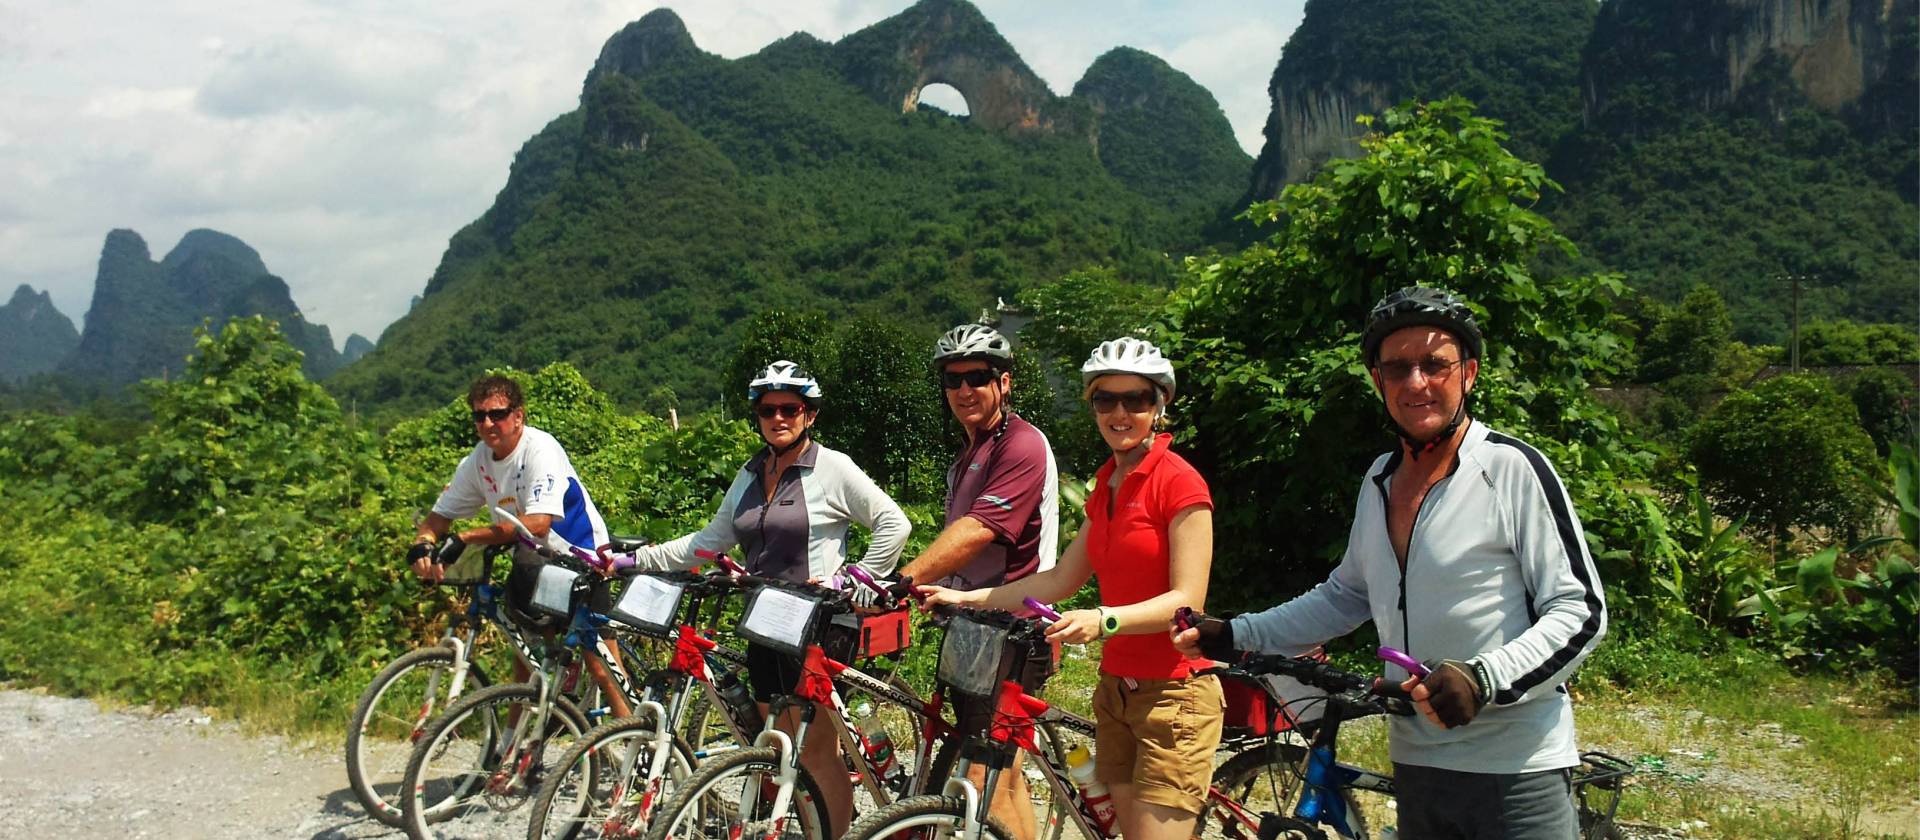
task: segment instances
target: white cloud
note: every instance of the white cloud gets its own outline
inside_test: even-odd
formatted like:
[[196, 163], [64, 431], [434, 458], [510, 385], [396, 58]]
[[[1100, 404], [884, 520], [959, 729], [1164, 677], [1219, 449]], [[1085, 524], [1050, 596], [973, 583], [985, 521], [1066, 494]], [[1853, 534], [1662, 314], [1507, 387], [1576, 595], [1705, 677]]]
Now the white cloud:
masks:
[[[576, 106], [581, 82], [605, 39], [658, 4], [617, 0], [573, 0], [533, 6], [514, 0], [474, 0], [459, 4], [393, 4], [362, 0], [286, 0], [265, 5], [205, 0], [19, 5], [0, 0], [0, 114], [0, 184], [0, 294], [22, 281], [52, 292], [57, 305], [78, 323], [88, 303], [101, 241], [111, 227], [139, 230], [159, 258], [191, 227], [211, 227], [236, 235], [258, 249], [313, 321], [329, 325], [340, 341], [351, 331], [376, 336], [424, 286], [451, 235], [490, 206], [520, 145], [553, 118]], [[1244, 144], [1257, 153], [1268, 77], [1304, 0], [1236, 0], [1213, 3], [975, 0], [1052, 89], [1064, 95], [1097, 55], [1121, 43], [1150, 50], [1212, 89]], [[785, 3], [690, 0], [676, 8], [700, 48], [737, 59], [798, 30], [831, 42], [897, 12], [908, 0], [795, 0]]]

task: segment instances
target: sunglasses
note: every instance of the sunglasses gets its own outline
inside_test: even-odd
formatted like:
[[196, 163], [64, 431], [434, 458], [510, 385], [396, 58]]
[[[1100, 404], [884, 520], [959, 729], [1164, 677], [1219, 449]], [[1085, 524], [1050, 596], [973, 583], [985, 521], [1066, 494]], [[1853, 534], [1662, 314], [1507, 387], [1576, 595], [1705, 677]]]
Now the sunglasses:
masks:
[[784, 419], [791, 419], [801, 414], [806, 409], [803, 403], [783, 403], [781, 404], [763, 404], [756, 407], [756, 414], [762, 419], [771, 419], [778, 416]]
[[948, 390], [956, 390], [964, 384], [975, 389], [982, 388], [999, 377], [990, 367], [962, 372], [942, 372], [941, 379], [944, 388]]
[[1112, 411], [1118, 406], [1123, 406], [1128, 413], [1142, 413], [1150, 410], [1156, 405], [1155, 392], [1149, 389], [1118, 393], [1101, 390], [1094, 391], [1089, 397], [1089, 401], [1096, 413], [1107, 413]]
[[512, 413], [514, 409], [509, 407], [484, 410], [472, 410], [471, 415], [472, 421], [477, 425], [488, 419], [495, 424], [503, 423]]
[[1450, 377], [1454, 367], [1465, 360], [1445, 360], [1435, 357], [1429, 357], [1418, 361], [1394, 360], [1378, 362], [1377, 368], [1388, 381], [1399, 382], [1408, 381], [1417, 369], [1427, 380], [1442, 381]]

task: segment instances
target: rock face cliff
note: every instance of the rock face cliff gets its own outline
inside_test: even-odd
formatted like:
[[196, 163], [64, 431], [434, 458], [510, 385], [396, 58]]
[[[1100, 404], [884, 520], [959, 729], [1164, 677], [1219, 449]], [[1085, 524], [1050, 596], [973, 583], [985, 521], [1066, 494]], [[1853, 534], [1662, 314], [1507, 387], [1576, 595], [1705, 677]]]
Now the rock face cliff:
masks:
[[846, 37], [835, 47], [845, 62], [849, 78], [879, 100], [905, 111], [915, 111], [921, 91], [928, 84], [945, 83], [959, 91], [966, 98], [972, 122], [994, 130], [1065, 132], [1087, 131], [1083, 110], [1058, 99], [975, 6], [963, 0], [923, 0], [895, 16]]
[[15, 291], [10, 301], [0, 307], [0, 382], [17, 382], [31, 376], [50, 371], [78, 344], [79, 337], [71, 321], [54, 307], [49, 293], [36, 291], [23, 283]]
[[1578, 121], [1578, 58], [1597, 9], [1596, 0], [1309, 0], [1303, 21], [1290, 37], [1268, 88], [1272, 106], [1249, 194], [1253, 201], [1274, 198], [1285, 185], [1307, 179], [1325, 159], [1356, 155], [1362, 130], [1354, 120], [1410, 98], [1431, 99], [1458, 93], [1480, 104], [1481, 114], [1505, 120], [1517, 154], [1543, 160], [1555, 137]]
[[353, 333], [346, 339], [341, 352], [341, 362], [343, 366], [355, 362], [373, 350], [375, 346], [373, 342], [358, 333]]
[[[1757, 77], [1769, 77], [1769, 70], [1785, 74], [1791, 89], [1815, 108], [1836, 114], [1860, 104], [1872, 92], [1883, 92], [1903, 101], [1906, 113], [1912, 114], [1916, 17], [1920, 4], [1908, 0], [1612, 0], [1599, 15], [1587, 53], [1581, 86], [1586, 119], [1620, 135], [1640, 132], [1649, 113], [1659, 114], [1677, 105], [1700, 113], [1736, 103]], [[1869, 108], [1901, 107], [1901, 102], [1870, 102]]]
[[59, 371], [82, 380], [117, 386], [181, 369], [192, 348], [192, 331], [207, 319], [217, 326], [234, 317], [259, 314], [277, 320], [292, 344], [306, 355], [302, 367], [310, 378], [321, 378], [335, 371], [341, 364], [326, 327], [305, 322], [283, 279], [270, 274], [257, 252], [235, 237], [207, 229], [192, 230], [159, 262], [153, 261], [146, 243], [136, 232], [122, 229], [110, 232], [103, 247], [92, 300], [77, 347], [60, 365]]

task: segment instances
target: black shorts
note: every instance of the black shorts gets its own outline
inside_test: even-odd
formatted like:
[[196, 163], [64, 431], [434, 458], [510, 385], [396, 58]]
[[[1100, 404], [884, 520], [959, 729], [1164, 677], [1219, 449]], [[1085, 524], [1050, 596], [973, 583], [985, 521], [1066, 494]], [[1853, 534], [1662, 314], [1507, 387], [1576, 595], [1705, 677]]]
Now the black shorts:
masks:
[[805, 670], [803, 660], [765, 646], [749, 642], [746, 649], [747, 670], [753, 698], [758, 702], [769, 703], [777, 696], [792, 694]]

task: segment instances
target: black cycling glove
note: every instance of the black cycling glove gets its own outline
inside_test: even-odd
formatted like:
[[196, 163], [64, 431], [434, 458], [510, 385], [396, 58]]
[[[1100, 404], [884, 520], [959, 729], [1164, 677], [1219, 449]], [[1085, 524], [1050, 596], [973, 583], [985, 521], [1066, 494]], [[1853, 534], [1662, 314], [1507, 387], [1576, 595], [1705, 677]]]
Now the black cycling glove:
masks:
[[411, 566], [427, 556], [431, 553], [433, 548], [430, 543], [422, 542], [416, 542], [410, 546], [405, 556], [405, 561], [408, 566]]
[[442, 543], [435, 554], [435, 563], [443, 565], [450, 565], [458, 561], [466, 546], [465, 542], [457, 535], [450, 535]]
[[1486, 704], [1490, 696], [1489, 687], [1485, 684], [1482, 667], [1475, 663], [1448, 659], [1426, 662], [1430, 672], [1422, 681], [1430, 693], [1428, 702], [1444, 726], [1451, 728], [1469, 724]]
[[1236, 662], [1241, 658], [1241, 652], [1235, 648], [1231, 622], [1225, 619], [1195, 613], [1192, 617], [1193, 627], [1199, 632], [1198, 643], [1201, 653], [1210, 659], [1229, 663]]

